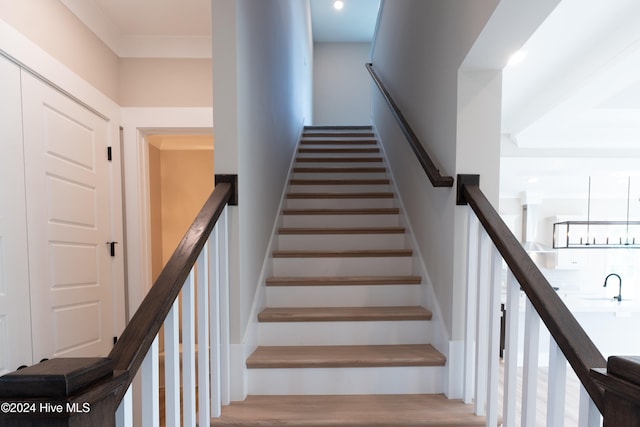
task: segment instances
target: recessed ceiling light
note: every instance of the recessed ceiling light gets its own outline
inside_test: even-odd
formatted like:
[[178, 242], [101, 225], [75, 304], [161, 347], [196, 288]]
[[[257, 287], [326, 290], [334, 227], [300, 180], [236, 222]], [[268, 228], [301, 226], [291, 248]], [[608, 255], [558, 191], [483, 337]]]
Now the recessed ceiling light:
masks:
[[337, 10], [342, 10], [344, 6], [344, 2], [340, 0], [336, 0], [335, 2], [334, 0], [333, 7]]
[[520, 50], [520, 51], [515, 52], [509, 59], [507, 63], [507, 66], [513, 66], [522, 63], [525, 59], [527, 55], [525, 51]]

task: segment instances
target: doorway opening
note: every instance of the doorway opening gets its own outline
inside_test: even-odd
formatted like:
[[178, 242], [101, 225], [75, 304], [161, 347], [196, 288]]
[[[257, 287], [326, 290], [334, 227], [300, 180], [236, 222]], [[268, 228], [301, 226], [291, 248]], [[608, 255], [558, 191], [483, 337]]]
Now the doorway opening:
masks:
[[190, 135], [146, 135], [148, 147], [149, 202], [152, 282], [156, 279], [188, 228], [214, 188], [214, 151], [212, 134]]

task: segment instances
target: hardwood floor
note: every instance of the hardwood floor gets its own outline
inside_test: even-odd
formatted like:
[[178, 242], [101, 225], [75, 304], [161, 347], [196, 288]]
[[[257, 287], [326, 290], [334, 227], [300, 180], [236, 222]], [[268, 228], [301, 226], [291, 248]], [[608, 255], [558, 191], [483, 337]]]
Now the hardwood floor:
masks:
[[262, 368], [309, 368], [332, 367], [380, 367], [403, 366], [444, 366], [445, 358], [432, 346], [428, 344], [419, 344], [417, 345], [398, 345], [320, 346], [260, 346], [247, 360], [247, 367], [251, 369]]
[[[565, 398], [565, 410], [564, 427], [578, 427], [579, 402], [580, 396], [580, 382], [572, 369], [567, 367], [567, 378]], [[536, 408], [536, 427], [546, 427], [548, 374], [548, 368], [544, 367], [540, 367], [538, 371]], [[516, 408], [517, 412], [516, 425], [511, 427], [521, 427], [521, 421], [520, 416], [521, 412], [522, 390], [522, 369], [518, 369], [517, 386], [517, 399]], [[498, 405], [500, 414], [502, 413], [503, 401], [503, 370], [504, 366], [501, 361], [500, 393]]]
[[336, 395], [332, 396], [249, 396], [244, 402], [235, 402], [231, 405], [223, 408], [222, 418], [214, 420], [212, 426], [260, 427], [272, 426], [321, 427], [319, 426], [345, 427], [349, 426], [386, 427], [434, 426], [443, 427], [448, 426], [467, 427], [484, 425], [484, 419], [472, 415], [470, 407], [457, 400], [449, 400], [442, 395]]

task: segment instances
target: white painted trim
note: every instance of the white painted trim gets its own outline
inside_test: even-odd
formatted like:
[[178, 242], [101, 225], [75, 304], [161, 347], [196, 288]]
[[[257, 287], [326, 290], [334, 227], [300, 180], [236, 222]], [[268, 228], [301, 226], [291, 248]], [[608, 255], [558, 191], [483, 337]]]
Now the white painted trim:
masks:
[[55, 85], [57, 89], [62, 91], [109, 120], [117, 121], [120, 107], [113, 101], [83, 79], [4, 21], [0, 19], [0, 53], [27, 69], [48, 83]]
[[[108, 123], [108, 142], [113, 148], [114, 158], [110, 167], [112, 214], [111, 237], [113, 241], [123, 242], [125, 238], [122, 217], [121, 190], [122, 186], [120, 181], [122, 174], [119, 160], [121, 155], [120, 150], [120, 107], [113, 101], [52, 56], [4, 21], [0, 19], [0, 55], [4, 56], [39, 79], [43, 81], [105, 119]], [[126, 301], [124, 288], [120, 291], [114, 292], [114, 324], [114, 334], [119, 335], [126, 325], [125, 312]], [[115, 284], [124, 284], [123, 268], [114, 268], [113, 280]], [[123, 262], [122, 258], [116, 258], [114, 262]]]
[[142, 419], [142, 427], [154, 427], [159, 425], [160, 415], [158, 410], [159, 392], [159, 349], [158, 336], [157, 334], [140, 367], [142, 391], [142, 403], [141, 407]]
[[98, 37], [106, 45], [118, 56], [122, 58], [130, 57], [135, 58], [211, 58], [211, 36], [149, 36], [120, 34], [116, 24], [109, 19], [105, 14], [101, 12], [94, 2], [89, 2], [85, 0], [60, 0], [66, 7]]
[[170, 134], [199, 134], [212, 132], [213, 124], [213, 108], [202, 108], [121, 108], [121, 119], [124, 130], [124, 174], [125, 182], [127, 237], [128, 244], [129, 312], [134, 314], [151, 284], [150, 223], [148, 175], [148, 149], [144, 136], [155, 133]]
[[212, 37], [202, 36], [121, 36], [119, 44], [115, 53], [122, 58], [185, 58], [208, 59], [212, 58]]

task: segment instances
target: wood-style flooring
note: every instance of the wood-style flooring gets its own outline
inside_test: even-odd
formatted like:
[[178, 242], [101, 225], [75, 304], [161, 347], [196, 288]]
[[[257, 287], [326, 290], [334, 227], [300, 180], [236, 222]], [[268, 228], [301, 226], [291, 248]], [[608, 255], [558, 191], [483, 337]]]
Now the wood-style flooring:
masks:
[[434, 347], [428, 344], [418, 344], [416, 345], [385, 345], [333, 346], [260, 346], [247, 360], [247, 367], [251, 369], [270, 368], [305, 368], [370, 367], [415, 366], [443, 366], [446, 360]]
[[339, 395], [335, 396], [249, 396], [244, 402], [235, 402], [223, 408], [222, 418], [214, 419], [211, 426], [260, 427], [286, 426], [307, 427], [355, 427], [359, 426], [376, 427], [408, 427], [419, 426], [444, 427], [448, 426], [467, 427], [484, 425], [484, 419], [473, 415], [470, 407], [457, 400], [449, 400], [442, 395]]

